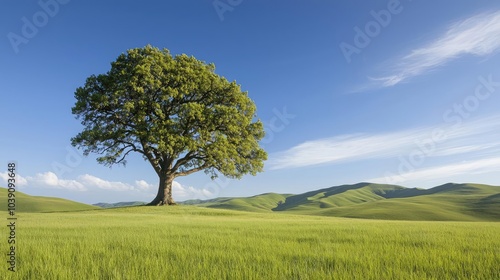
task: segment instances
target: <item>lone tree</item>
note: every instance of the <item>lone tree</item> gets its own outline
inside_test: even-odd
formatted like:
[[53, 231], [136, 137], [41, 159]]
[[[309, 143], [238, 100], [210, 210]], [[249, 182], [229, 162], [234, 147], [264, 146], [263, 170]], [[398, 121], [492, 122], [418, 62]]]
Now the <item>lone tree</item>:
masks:
[[203, 170], [214, 179], [220, 173], [230, 178], [239, 178], [248, 173], [253, 175], [263, 170], [263, 162], [268, 156], [258, 143], [264, 136], [263, 124], [258, 120], [254, 121], [256, 106], [246, 93], [242, 92], [239, 85], [215, 74], [215, 65], [205, 63], [187, 55], [172, 56], [167, 49], [160, 50], [149, 45], [143, 48], [132, 49], [121, 55], [111, 65], [111, 70], [105, 74], [89, 76], [83, 87], [77, 88], [75, 94], [76, 102], [72, 111], [84, 126], [83, 131], [71, 139], [72, 145], [83, 149], [84, 155], [91, 153], [101, 154], [96, 160], [103, 165], [126, 164], [126, 157], [132, 152], [140, 153], [152, 166], [159, 177], [159, 187], [156, 197], [148, 205], [171, 205], [175, 203], [172, 197], [172, 183], [176, 177], [188, 175]]

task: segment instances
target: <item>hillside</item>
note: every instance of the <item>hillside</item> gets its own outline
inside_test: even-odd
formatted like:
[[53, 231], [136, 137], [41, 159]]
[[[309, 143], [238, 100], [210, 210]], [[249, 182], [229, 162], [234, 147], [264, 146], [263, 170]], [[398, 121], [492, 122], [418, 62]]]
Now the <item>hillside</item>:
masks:
[[[397, 220], [458, 221], [500, 221], [500, 187], [476, 184], [456, 184], [450, 183], [429, 189], [407, 188], [395, 185], [364, 183], [359, 183], [352, 185], [344, 185], [316, 190], [300, 194], [285, 194], [269, 193], [248, 197], [233, 198], [229, 197], [206, 200], [191, 200], [179, 203], [209, 208], [225, 209], [255, 212], [273, 212], [308, 215], [354, 218]], [[31, 196], [20, 192], [16, 192], [17, 204], [17, 212], [49, 212], [86, 210], [139, 205], [144, 202], [101, 203], [94, 205], [88, 205], [59, 198]], [[6, 188], [0, 188], [0, 206], [5, 207], [7, 200], [7, 192]]]
[[[85, 210], [100, 209], [100, 207], [93, 206], [64, 199], [52, 197], [32, 196], [16, 191], [16, 212], [52, 212], [75, 211]], [[7, 188], [0, 188], [0, 206], [3, 209], [7, 209]]]
[[269, 212], [269, 210], [277, 206], [280, 202], [285, 201], [287, 197], [292, 196], [289, 194], [285, 194], [268, 193], [245, 198], [231, 198], [217, 199], [207, 203], [205, 202], [203, 206], [211, 208], [215, 208], [236, 210], [240, 210], [256, 212]]
[[451, 183], [428, 189], [406, 188], [401, 186], [366, 183], [360, 183], [353, 185], [345, 185], [317, 190], [295, 195], [285, 194], [264, 194], [246, 198], [233, 198], [215, 199], [191, 204], [205, 207], [260, 212], [269, 212], [273, 211], [300, 214], [360, 218], [401, 220], [472, 221], [500, 221], [500, 187], [476, 184], [455, 184]]
[[108, 203], [104, 203], [102, 202], [94, 204], [93, 205], [98, 207], [105, 208], [114, 208], [123, 207], [146, 205], [146, 202], [137, 201], [134, 201], [130, 202], [126, 202]]

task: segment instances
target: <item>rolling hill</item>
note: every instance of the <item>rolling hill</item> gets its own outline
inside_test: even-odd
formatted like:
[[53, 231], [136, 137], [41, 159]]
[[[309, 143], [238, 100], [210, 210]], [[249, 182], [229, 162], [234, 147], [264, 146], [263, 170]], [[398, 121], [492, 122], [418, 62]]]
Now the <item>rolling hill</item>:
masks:
[[137, 201], [134, 201], [130, 202], [124, 202], [110, 203], [106, 203], [102, 202], [94, 204], [92, 205], [97, 206], [103, 208], [116, 208], [123, 207], [146, 205], [146, 202]]
[[[100, 209], [100, 207], [85, 204], [64, 199], [52, 197], [32, 196], [16, 191], [16, 212], [53, 212], [76, 211], [98, 209]], [[7, 193], [8, 193], [6, 188], [0, 188], [0, 206], [3, 209], [7, 209]]]
[[[254, 212], [268, 212], [353, 218], [396, 220], [433, 221], [500, 221], [500, 187], [480, 184], [459, 184], [449, 183], [429, 189], [407, 188], [401, 186], [393, 185], [366, 183], [359, 183], [352, 185], [344, 185], [321, 189], [299, 194], [287, 194], [267, 193], [249, 197], [226, 197], [207, 200], [192, 200], [181, 202], [180, 204], [220, 209], [236, 210]], [[59, 198], [32, 196], [16, 191], [17, 207], [17, 212], [54, 212], [86, 210], [130, 206], [144, 204], [141, 202], [101, 203], [94, 205], [89, 205]], [[7, 189], [0, 187], [0, 206], [7, 204]]]
[[352, 185], [344, 185], [312, 191], [297, 195], [269, 193], [246, 198], [221, 198], [204, 201], [190, 201], [186, 203], [205, 207], [260, 212], [282, 212], [298, 214], [360, 218], [400, 220], [472, 221], [500, 221], [500, 187], [476, 184], [456, 184], [450, 183], [429, 189], [407, 188], [395, 185], [363, 183]]
[[239, 210], [255, 212], [268, 212], [282, 201], [283, 201], [292, 194], [285, 194], [267, 193], [246, 198], [218, 198], [207, 200], [190, 200], [180, 203], [187, 205], [195, 205], [202, 206], [210, 208], [214, 208], [235, 210]]

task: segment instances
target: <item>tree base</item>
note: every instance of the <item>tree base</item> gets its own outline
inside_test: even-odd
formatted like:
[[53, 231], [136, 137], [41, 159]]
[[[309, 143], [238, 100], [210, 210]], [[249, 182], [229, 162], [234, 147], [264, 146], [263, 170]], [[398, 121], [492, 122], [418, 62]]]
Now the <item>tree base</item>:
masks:
[[156, 199], [152, 201], [149, 203], [145, 205], [148, 206], [169, 206], [178, 205], [172, 200], [173, 201], [169, 201], [159, 200]]
[[146, 205], [150, 206], [153, 206], [176, 205], [176, 204], [172, 197], [172, 184], [174, 177], [173, 177], [166, 174], [164, 176], [160, 176], [160, 180], [159, 185], [158, 192], [155, 198], [151, 202]]

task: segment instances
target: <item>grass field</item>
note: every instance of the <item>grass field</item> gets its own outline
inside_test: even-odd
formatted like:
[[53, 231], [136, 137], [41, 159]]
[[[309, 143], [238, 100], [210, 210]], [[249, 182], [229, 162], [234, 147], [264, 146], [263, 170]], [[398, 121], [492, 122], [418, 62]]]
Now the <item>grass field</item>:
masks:
[[[17, 200], [16, 209], [19, 212], [42, 212], [65, 211], [77, 211], [84, 210], [99, 209], [99, 207], [94, 206], [64, 199], [53, 197], [32, 196], [18, 191], [14, 194], [16, 194], [16, 202]], [[7, 189], [3, 187], [0, 187], [0, 203], [1, 209], [7, 211]]]
[[[169, 207], [138, 207], [58, 213], [19, 213], [17, 234], [18, 246], [18, 270], [14, 275], [6, 270], [1, 275], [6, 279], [250, 279], [500, 279], [500, 222], [421, 222], [368, 220], [286, 214], [282, 213], [255, 213], [188, 206]], [[6, 227], [2, 227], [2, 236], [7, 236]]]

